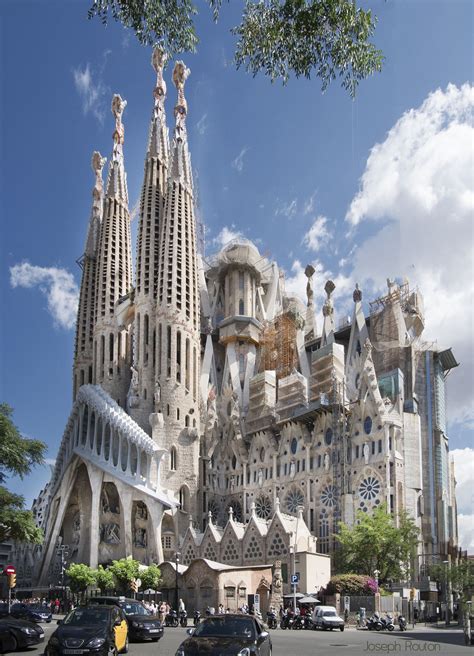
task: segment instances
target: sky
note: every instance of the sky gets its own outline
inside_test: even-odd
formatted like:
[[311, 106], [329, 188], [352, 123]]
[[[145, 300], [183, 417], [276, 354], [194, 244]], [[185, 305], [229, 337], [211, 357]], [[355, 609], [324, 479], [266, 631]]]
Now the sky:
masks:
[[[324, 95], [318, 78], [291, 80], [286, 86], [236, 70], [232, 63], [234, 40], [228, 29], [238, 22], [241, 2], [224, 3], [217, 26], [204, 3], [196, 24], [201, 41], [196, 54], [181, 55], [192, 72], [186, 84], [188, 132], [208, 256], [238, 234], [255, 241], [263, 254], [277, 261], [286, 274], [286, 290], [304, 295], [306, 263], [315, 265], [315, 299], [320, 317], [324, 283], [329, 276], [336, 282], [335, 303], [338, 321], [350, 312], [353, 286], [359, 282], [366, 303], [386, 290], [386, 277], [406, 278], [424, 294], [426, 323], [424, 339], [452, 349], [461, 365], [448, 376], [448, 408], [450, 447], [456, 466], [461, 545], [474, 553], [474, 512], [471, 489], [474, 483], [473, 337], [474, 101], [473, 4], [471, 0], [394, 0], [365, 2], [379, 17], [374, 41], [386, 56], [382, 72], [361, 83], [354, 102], [335, 80]], [[30, 503], [47, 480], [72, 404], [72, 358], [80, 269], [75, 261], [83, 254], [94, 179], [89, 160], [96, 149], [110, 159], [114, 121], [109, 107], [114, 92], [126, 99], [124, 150], [131, 209], [136, 206], [140, 192], [155, 76], [150, 64], [151, 50], [138, 45], [133, 34], [112, 22], [105, 28], [99, 20], [87, 21], [88, 1], [2, 0], [0, 7], [1, 76], [0, 87], [0, 301], [0, 400], [13, 406], [15, 422], [23, 434], [43, 440], [48, 445], [47, 466], [38, 468], [25, 480], [10, 479], [9, 485]], [[175, 90], [167, 67], [167, 117], [171, 129]]]

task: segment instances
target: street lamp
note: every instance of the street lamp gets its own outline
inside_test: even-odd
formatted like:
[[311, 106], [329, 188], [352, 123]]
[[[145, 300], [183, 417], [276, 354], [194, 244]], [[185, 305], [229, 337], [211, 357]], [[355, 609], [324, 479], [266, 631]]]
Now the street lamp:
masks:
[[180, 559], [180, 553], [177, 551], [175, 554], [175, 608], [177, 613], [178, 611], [178, 592], [179, 594], [178, 585], [178, 567]]
[[379, 576], [381, 572], [377, 569], [375, 569], [373, 573], [374, 575], [375, 581], [377, 585], [377, 592], [378, 590], [379, 580]]
[[296, 615], [296, 593], [295, 570], [295, 549], [293, 545], [289, 545], [289, 550], [291, 562], [291, 583], [293, 594], [293, 611]]
[[444, 560], [442, 565], [445, 565], [445, 595], [444, 593], [445, 599], [445, 622], [446, 626], [449, 626], [450, 622], [449, 618], [448, 597], [448, 572], [449, 560]]

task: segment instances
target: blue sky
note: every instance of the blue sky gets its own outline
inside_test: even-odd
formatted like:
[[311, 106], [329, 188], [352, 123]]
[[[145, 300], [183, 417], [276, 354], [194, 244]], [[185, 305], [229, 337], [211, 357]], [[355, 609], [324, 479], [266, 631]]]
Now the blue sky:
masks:
[[[240, 233], [254, 241], [287, 272], [287, 290], [303, 291], [305, 263], [316, 264], [319, 307], [326, 276], [336, 281], [336, 310], [343, 318], [356, 280], [362, 286], [366, 302], [383, 290], [386, 276], [407, 277], [425, 293], [427, 324], [426, 339], [452, 348], [463, 366], [450, 374], [448, 397], [451, 447], [458, 465], [458, 494], [464, 543], [474, 549], [471, 493], [473, 474], [472, 342], [473, 242], [473, 3], [469, 0], [390, 0], [369, 3], [380, 17], [375, 40], [386, 56], [383, 72], [361, 83], [354, 103], [336, 82], [322, 96], [319, 80], [292, 80], [286, 87], [232, 68], [233, 39], [227, 29], [238, 21], [240, 2], [225, 3], [217, 26], [205, 6], [197, 22], [201, 41], [197, 55], [182, 55], [192, 72], [187, 84], [188, 128], [193, 164], [198, 175], [202, 218], [206, 228], [206, 254], [216, 250], [228, 237]], [[135, 44], [134, 37], [113, 22], [105, 29], [98, 20], [87, 21], [88, 2], [3, 0], [0, 7], [2, 76], [1, 87], [1, 243], [0, 398], [15, 407], [15, 421], [23, 433], [46, 441], [53, 460], [70, 410], [74, 305], [81, 272], [75, 262], [83, 251], [94, 179], [89, 163], [94, 149], [110, 158], [113, 124], [109, 101], [115, 91], [127, 100], [124, 148], [131, 206], [135, 206], [140, 189], [154, 82], [149, 50]], [[38, 469], [24, 482], [12, 480], [10, 485], [31, 501], [48, 477], [47, 469]], [[175, 93], [169, 68], [167, 111], [170, 127]]]

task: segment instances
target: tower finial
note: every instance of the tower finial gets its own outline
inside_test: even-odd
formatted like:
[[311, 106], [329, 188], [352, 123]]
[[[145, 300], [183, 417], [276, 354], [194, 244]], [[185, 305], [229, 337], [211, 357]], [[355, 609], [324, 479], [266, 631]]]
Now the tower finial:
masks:
[[164, 102], [166, 95], [167, 88], [166, 83], [163, 77], [163, 72], [167, 59], [167, 55], [161, 47], [157, 46], [153, 50], [151, 63], [157, 75], [157, 79], [153, 94], [155, 99], [155, 108], [154, 113], [156, 118], [164, 109]]
[[122, 99], [120, 95], [114, 94], [112, 101], [111, 110], [115, 118], [115, 130], [113, 134], [114, 147], [113, 152], [113, 157], [115, 161], [122, 152], [122, 148], [124, 141], [124, 127], [122, 121], [122, 115], [127, 105], [127, 101]]
[[187, 113], [187, 102], [184, 93], [184, 86], [186, 81], [190, 74], [190, 69], [186, 67], [183, 61], [176, 61], [173, 72], [173, 82], [176, 87], [178, 92], [178, 96], [174, 111], [176, 122], [176, 134], [177, 138], [180, 138], [181, 132], [184, 128], [185, 120]]
[[354, 303], [360, 302], [362, 299], [362, 292], [359, 288], [359, 287], [358, 283], [356, 283], [354, 292], [353, 293], [353, 299]]
[[94, 217], [99, 217], [100, 219], [102, 209], [101, 205], [102, 201], [103, 187], [103, 183], [102, 172], [107, 160], [106, 158], [101, 156], [100, 152], [94, 151], [91, 162], [91, 167], [95, 174], [95, 183], [92, 194], [93, 200], [92, 213]]

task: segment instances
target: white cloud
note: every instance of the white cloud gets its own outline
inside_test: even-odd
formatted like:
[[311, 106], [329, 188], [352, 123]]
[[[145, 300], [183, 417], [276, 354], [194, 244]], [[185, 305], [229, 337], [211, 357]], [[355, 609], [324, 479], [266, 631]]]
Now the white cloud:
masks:
[[23, 262], [10, 268], [10, 283], [13, 288], [20, 287], [29, 288], [38, 287], [42, 294], [46, 295], [48, 310], [54, 320], [55, 325], [68, 329], [73, 328], [75, 324], [79, 297], [79, 290], [72, 274], [65, 270], [53, 267], [49, 268], [34, 266], [27, 262]]
[[304, 202], [303, 209], [303, 215], [307, 215], [313, 212], [315, 204], [315, 201], [316, 193], [315, 191], [305, 203]]
[[222, 248], [231, 241], [236, 238], [243, 237], [243, 233], [239, 231], [235, 230], [235, 226], [233, 225], [230, 227], [224, 226], [217, 236], [212, 240], [213, 244], [221, 248]]
[[103, 73], [107, 57], [112, 52], [108, 50], [103, 53], [103, 63], [97, 72], [93, 70], [89, 61], [84, 68], [80, 66], [73, 70], [73, 75], [75, 87], [81, 99], [83, 113], [86, 117], [90, 112], [99, 122], [102, 125], [105, 119], [107, 103], [107, 96], [110, 95], [110, 91], [103, 81]]
[[232, 167], [236, 169], [239, 173], [241, 173], [244, 167], [244, 157], [247, 152], [248, 152], [249, 148], [246, 146], [242, 148], [242, 149], [238, 156], [232, 161]]
[[469, 553], [474, 554], [474, 456], [474, 448], [466, 448], [462, 449], [454, 449], [449, 453], [454, 460], [455, 467], [456, 489], [456, 496], [458, 512], [458, 520], [459, 542], [462, 549], [467, 549]]
[[331, 236], [331, 234], [327, 227], [328, 221], [326, 217], [321, 215], [316, 217], [310, 229], [304, 235], [302, 242], [306, 247], [307, 249], [315, 252], [319, 251], [321, 247], [325, 246], [328, 240]]
[[297, 206], [298, 206], [296, 197], [290, 201], [279, 204], [275, 210], [274, 215], [277, 216], [284, 216], [289, 219], [293, 218], [297, 211]]
[[453, 372], [448, 385], [450, 419], [463, 422], [472, 419], [472, 372], [474, 365], [474, 355], [472, 343], [474, 284], [473, 257], [473, 225], [474, 197], [472, 172], [474, 168], [474, 88], [467, 84], [459, 88], [450, 84], [445, 91], [438, 90], [430, 94], [420, 107], [406, 112], [389, 132], [384, 142], [375, 146], [370, 153], [361, 181], [361, 187], [350, 206], [345, 219], [354, 227], [363, 221], [380, 222], [380, 230], [360, 244], [354, 255], [352, 278], [370, 289], [381, 290], [387, 277], [408, 277], [412, 286], [417, 285], [424, 296], [426, 325], [425, 340], [437, 340], [441, 348], [452, 346], [454, 354], [462, 366]]
[[207, 124], [207, 113], [204, 113], [202, 117], [200, 119], [196, 124], [196, 128], [198, 132], [201, 136], [205, 134], [207, 130], [208, 125]]

